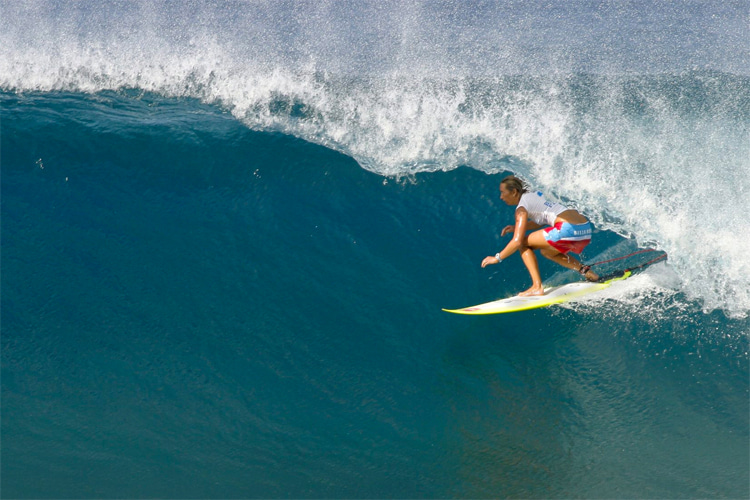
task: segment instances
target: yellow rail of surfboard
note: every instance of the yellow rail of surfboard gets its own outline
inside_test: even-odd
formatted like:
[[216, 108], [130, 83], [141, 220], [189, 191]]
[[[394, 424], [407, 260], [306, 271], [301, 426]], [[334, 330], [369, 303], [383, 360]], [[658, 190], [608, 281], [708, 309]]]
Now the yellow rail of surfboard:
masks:
[[632, 273], [627, 270], [622, 276], [600, 283], [583, 282], [573, 283], [545, 289], [545, 294], [541, 296], [529, 297], [521, 297], [517, 296], [459, 309], [442, 309], [444, 311], [456, 314], [475, 315], [483, 315], [507, 313], [546, 307], [556, 304], [572, 301], [583, 296], [608, 288], [613, 282], [627, 279]]

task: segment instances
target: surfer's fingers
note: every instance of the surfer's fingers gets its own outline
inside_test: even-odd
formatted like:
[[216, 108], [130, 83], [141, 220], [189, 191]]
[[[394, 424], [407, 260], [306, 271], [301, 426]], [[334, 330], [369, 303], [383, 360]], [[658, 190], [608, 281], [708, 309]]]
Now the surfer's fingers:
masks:
[[498, 260], [493, 256], [487, 256], [482, 262], [481, 267], [484, 268], [488, 265], [494, 264], [498, 263]]

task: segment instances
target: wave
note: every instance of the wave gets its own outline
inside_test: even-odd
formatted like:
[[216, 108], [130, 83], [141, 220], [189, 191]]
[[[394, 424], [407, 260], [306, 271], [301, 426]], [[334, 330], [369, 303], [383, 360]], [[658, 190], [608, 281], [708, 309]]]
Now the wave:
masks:
[[[307, 496], [429, 497], [480, 496], [536, 497], [605, 496], [611, 493], [747, 498], [748, 352], [749, 319], [728, 319], [724, 311], [701, 312], [702, 300], [689, 299], [672, 263], [659, 263], [584, 303], [498, 317], [468, 318], [444, 314], [440, 307], [466, 305], [513, 294], [529, 285], [520, 258], [483, 270], [478, 263], [506, 240], [495, 232], [514, 212], [497, 198], [497, 177], [475, 168], [450, 168], [393, 178], [369, 172], [344, 154], [281, 133], [253, 131], [218, 106], [133, 91], [88, 93], [44, 92], [0, 93], [2, 114], [2, 348], [5, 454], [6, 496], [76, 496], [95, 489], [100, 497], [169, 491], [172, 496], [250, 497]], [[600, 229], [586, 252], [588, 262], [631, 254], [637, 242]], [[572, 274], [541, 258], [544, 279], [579, 279]], [[40, 464], [53, 475], [41, 483], [30, 464]], [[507, 158], [496, 168], [522, 168]], [[653, 251], [622, 260], [636, 259], [653, 260]]]
[[[83, 92], [97, 95], [114, 90], [137, 99], [150, 93], [171, 98], [193, 98], [219, 107], [253, 130], [282, 132], [351, 156], [364, 168], [386, 177], [409, 178], [424, 172], [449, 171], [465, 164], [489, 175], [509, 169], [587, 214], [598, 226], [667, 252], [688, 298], [700, 300], [706, 311], [721, 309], [731, 316], [746, 317], [750, 308], [750, 259], [734, 238], [750, 230], [750, 97], [750, 78], [731, 44], [744, 47], [739, 3], [724, 2], [717, 13], [702, 20], [705, 35], [671, 30], [662, 44], [652, 34], [665, 27], [649, 14], [598, 12], [613, 30], [611, 52], [600, 58], [594, 55], [604, 25], [572, 35], [573, 26], [595, 15], [578, 3], [569, 8], [553, 2], [539, 12], [511, 12], [481, 1], [474, 14], [451, 2], [408, 3], [321, 4], [317, 7], [268, 2], [113, 4], [109, 10], [96, 3], [6, 2], [0, 32], [0, 88], [7, 92]], [[705, 6], [658, 6], [655, 11], [673, 19], [695, 18]], [[648, 35], [634, 47], [626, 36], [636, 20], [645, 21]], [[717, 37], [703, 56], [675, 42], [702, 42], [704, 36]], [[551, 8], [562, 21], [555, 30], [543, 21]], [[644, 56], [617, 64], [623, 54], [634, 52]], [[489, 27], [501, 17], [505, 28], [498, 33]], [[536, 45], [528, 41], [536, 34], [548, 37]]]

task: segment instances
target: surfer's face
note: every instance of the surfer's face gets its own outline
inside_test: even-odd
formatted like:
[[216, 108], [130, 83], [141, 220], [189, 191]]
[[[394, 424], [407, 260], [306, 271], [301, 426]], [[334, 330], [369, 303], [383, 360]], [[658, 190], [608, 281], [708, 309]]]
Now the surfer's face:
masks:
[[518, 196], [517, 190], [509, 190], [505, 184], [500, 184], [500, 197], [502, 201], [509, 205], [514, 205], [518, 203]]

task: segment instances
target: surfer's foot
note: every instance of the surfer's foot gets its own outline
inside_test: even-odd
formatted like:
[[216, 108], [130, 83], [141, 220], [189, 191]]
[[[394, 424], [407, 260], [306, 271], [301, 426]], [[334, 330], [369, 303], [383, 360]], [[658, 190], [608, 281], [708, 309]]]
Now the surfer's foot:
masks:
[[593, 282], [597, 282], [599, 280], [599, 276], [591, 270], [591, 266], [586, 265], [582, 265], [578, 272], [585, 277], [587, 281]]
[[544, 288], [540, 286], [541, 287], [536, 287], [532, 286], [532, 287], [525, 291], [518, 294], [520, 296], [526, 297], [527, 296], [540, 296], [544, 295]]

